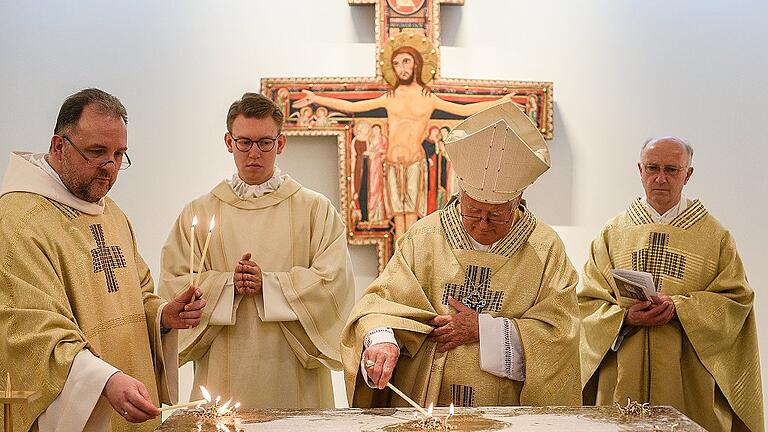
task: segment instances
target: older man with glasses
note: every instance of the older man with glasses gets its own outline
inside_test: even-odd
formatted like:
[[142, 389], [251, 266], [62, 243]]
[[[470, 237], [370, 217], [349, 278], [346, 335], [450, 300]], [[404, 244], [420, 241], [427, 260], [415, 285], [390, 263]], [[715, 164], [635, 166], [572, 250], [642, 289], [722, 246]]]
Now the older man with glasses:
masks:
[[[204, 385], [214, 394], [234, 396], [246, 408], [330, 408], [335, 406], [329, 368], [340, 369], [339, 335], [354, 301], [355, 290], [344, 224], [338, 212], [326, 197], [299, 184], [275, 165], [276, 157], [285, 149], [287, 138], [281, 131], [285, 116], [274, 102], [259, 94], [247, 93], [231, 105], [227, 116], [224, 140], [227, 149], [233, 156], [237, 171], [230, 180], [223, 181], [209, 193], [187, 205], [173, 227], [162, 253], [160, 292], [169, 298], [188, 288], [192, 270], [189, 263], [190, 244], [194, 244], [195, 262], [204, 261], [203, 271], [197, 277], [209, 305], [198, 328], [181, 331], [180, 361], [195, 363], [193, 398], [200, 399], [199, 385]], [[201, 257], [207, 232], [206, 227], [199, 226], [190, 242], [190, 228], [195, 217], [204, 225], [215, 216], [216, 226], [206, 257]]]
[[166, 302], [155, 294], [151, 273], [139, 254], [134, 233], [126, 216], [107, 195], [120, 171], [131, 165], [127, 152], [127, 112], [119, 99], [99, 89], [86, 89], [67, 98], [61, 106], [48, 154], [13, 153], [2, 186], [0, 202], [0, 288], [0, 370], [9, 372], [19, 385], [42, 394], [14, 417], [16, 430], [155, 430], [159, 423], [159, 402], [175, 403], [177, 388], [177, 334], [170, 329], [197, 325], [206, 301], [194, 299], [197, 293], [192, 287]]
[[[630, 399], [643, 403], [673, 406], [710, 431], [764, 431], [761, 379], [753, 304], [754, 292], [750, 287], [732, 235], [709, 213], [700, 201], [687, 199], [682, 192], [693, 173], [693, 148], [682, 139], [671, 136], [651, 139], [644, 144], [637, 164], [645, 196], [635, 199], [626, 210], [608, 222], [591, 245], [591, 255], [584, 268], [584, 282], [578, 296], [583, 319], [581, 340], [582, 370], [585, 403], [603, 405]], [[638, 301], [627, 309], [622, 308], [612, 294], [614, 284], [611, 269], [627, 269], [651, 273], [658, 294], [649, 301]]]
[[564, 245], [554, 231], [531, 213], [522, 200], [522, 192], [549, 168], [548, 148], [534, 124], [510, 101], [475, 114], [457, 126], [448, 136], [445, 146], [456, 173], [461, 191], [445, 208], [415, 223], [397, 242], [394, 256], [355, 306], [343, 334], [342, 349], [348, 398], [352, 406], [402, 406], [406, 403], [386, 387], [390, 382], [420, 404], [472, 406], [514, 405], [580, 405], [578, 336], [579, 326], [575, 289], [579, 277], [566, 256]]

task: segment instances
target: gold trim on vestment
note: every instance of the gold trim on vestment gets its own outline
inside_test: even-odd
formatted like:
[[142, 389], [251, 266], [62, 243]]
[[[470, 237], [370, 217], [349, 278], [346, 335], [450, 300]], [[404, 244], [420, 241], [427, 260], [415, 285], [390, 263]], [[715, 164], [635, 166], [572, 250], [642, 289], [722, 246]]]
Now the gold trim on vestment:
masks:
[[[536, 217], [525, 206], [521, 205], [518, 210], [521, 214], [520, 218], [513, 224], [509, 233], [502, 239], [495, 244], [488, 252], [509, 258], [517, 252], [526, 242], [536, 227]], [[473, 246], [461, 220], [458, 200], [455, 200], [440, 211], [440, 218], [445, 234], [447, 240], [452, 249], [469, 250], [474, 250]]]
[[[691, 202], [689, 206], [669, 223], [669, 225], [684, 229], [688, 229], [704, 218], [709, 213], [698, 199]], [[627, 210], [627, 214], [635, 225], [651, 224], [654, 223], [643, 203], [641, 198], [636, 198], [631, 204]]]

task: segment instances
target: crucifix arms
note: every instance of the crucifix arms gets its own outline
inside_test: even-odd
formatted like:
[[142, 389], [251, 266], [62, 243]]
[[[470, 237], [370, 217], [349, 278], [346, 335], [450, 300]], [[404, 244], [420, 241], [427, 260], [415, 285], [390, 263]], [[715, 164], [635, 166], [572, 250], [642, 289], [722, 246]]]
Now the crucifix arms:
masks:
[[363, 112], [385, 107], [386, 94], [377, 98], [358, 101], [353, 102], [341, 99], [317, 95], [309, 90], [302, 90], [305, 97], [293, 103], [293, 108], [301, 108], [312, 104], [316, 104], [340, 111], [353, 113], [358, 112]]
[[434, 101], [434, 108], [440, 110], [453, 114], [463, 116], [469, 116], [495, 105], [511, 100], [514, 94], [510, 93], [500, 98], [482, 102], [463, 104], [459, 104], [442, 99], [436, 95], [432, 94]]

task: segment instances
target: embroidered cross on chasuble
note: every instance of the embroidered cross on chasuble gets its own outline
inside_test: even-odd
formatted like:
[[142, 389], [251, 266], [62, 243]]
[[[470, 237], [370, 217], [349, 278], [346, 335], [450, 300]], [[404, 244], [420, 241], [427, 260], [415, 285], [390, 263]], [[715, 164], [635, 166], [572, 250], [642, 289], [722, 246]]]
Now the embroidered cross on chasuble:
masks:
[[97, 245], [91, 252], [94, 273], [104, 272], [107, 288], [110, 293], [119, 291], [119, 286], [113, 269], [126, 267], [126, 261], [120, 246], [107, 246], [104, 235], [102, 224], [92, 224], [89, 227]]
[[636, 251], [632, 253], [632, 268], [637, 271], [644, 271], [652, 274], [657, 291], [661, 291], [662, 287], [662, 275], [673, 277], [677, 279], [683, 279], [686, 261], [686, 257], [682, 255], [669, 251], [669, 235], [664, 233], [656, 232], [650, 232], [648, 247]]
[[465, 280], [463, 285], [460, 285], [452, 283], [446, 284], [442, 299], [442, 303], [447, 305], [449, 296], [458, 300], [468, 307], [480, 313], [486, 310], [498, 312], [501, 307], [502, 301], [504, 297], [504, 292], [491, 290], [491, 278], [492, 272], [491, 268], [472, 265], [467, 265], [465, 272]]

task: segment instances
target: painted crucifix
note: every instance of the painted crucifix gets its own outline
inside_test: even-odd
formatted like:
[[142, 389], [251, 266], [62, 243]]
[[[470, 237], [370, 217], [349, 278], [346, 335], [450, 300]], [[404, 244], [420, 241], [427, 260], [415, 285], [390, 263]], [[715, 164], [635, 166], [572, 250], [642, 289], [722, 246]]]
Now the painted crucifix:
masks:
[[443, 140], [453, 126], [468, 116], [503, 100], [512, 100], [530, 117], [546, 138], [552, 138], [552, 82], [536, 82], [445, 79], [440, 77], [439, 46], [439, 4], [463, 4], [463, 0], [349, 0], [349, 4], [374, 4], [376, 9], [376, 37], [377, 43], [376, 78], [267, 78], [262, 80], [262, 92], [280, 104], [288, 118], [284, 131], [287, 135], [336, 136], [339, 150], [340, 201], [346, 220], [350, 244], [377, 244], [380, 272], [392, 253], [394, 240], [420, 218], [442, 208], [454, 192], [451, 166], [443, 146]]

